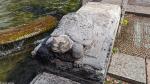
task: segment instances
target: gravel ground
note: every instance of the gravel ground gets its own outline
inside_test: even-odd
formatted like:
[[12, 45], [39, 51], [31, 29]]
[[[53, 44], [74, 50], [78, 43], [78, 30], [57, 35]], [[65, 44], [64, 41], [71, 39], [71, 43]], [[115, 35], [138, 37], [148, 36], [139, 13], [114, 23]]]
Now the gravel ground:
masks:
[[140, 16], [132, 14], [127, 14], [126, 16], [125, 14], [125, 19], [124, 19], [126, 23], [127, 24], [122, 23], [123, 26], [122, 27], [121, 31], [120, 36], [118, 36], [115, 43], [115, 47], [118, 48], [119, 52], [134, 56], [137, 56], [145, 58], [146, 57], [150, 58], [150, 17], [147, 16], [147, 17]]
[[107, 76], [104, 84], [131, 84], [126, 82], [125, 81], [119, 80], [115, 78], [108, 76]]

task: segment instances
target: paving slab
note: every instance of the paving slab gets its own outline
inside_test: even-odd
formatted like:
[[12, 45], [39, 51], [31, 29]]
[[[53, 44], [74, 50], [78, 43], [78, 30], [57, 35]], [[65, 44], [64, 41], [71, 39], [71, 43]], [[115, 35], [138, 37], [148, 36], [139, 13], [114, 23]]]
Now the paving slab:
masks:
[[121, 6], [122, 2], [122, 0], [103, 0], [101, 2], [103, 3], [107, 3], [119, 5]]
[[146, 60], [147, 66], [147, 84], [150, 84], [150, 59], [148, 59]]
[[79, 83], [66, 78], [58, 76], [52, 74], [46, 73], [44, 71], [44, 73], [37, 75], [30, 84], [81, 84]]
[[129, 12], [142, 14], [146, 14], [149, 15], [150, 13], [150, 7], [139, 6], [135, 5], [129, 5], [126, 7], [126, 11]]
[[145, 59], [133, 56], [127, 55], [122, 53], [118, 53], [112, 56], [112, 60], [110, 65], [108, 73], [124, 78], [126, 81], [126, 79], [131, 80], [135, 82], [142, 84], [146, 84], [146, 76], [145, 63]]
[[82, 0], [82, 5], [84, 5], [88, 3], [89, 2], [101, 2], [103, 0]]
[[148, 6], [150, 7], [150, 0], [129, 0], [129, 4], [132, 5], [145, 6], [149, 7]]

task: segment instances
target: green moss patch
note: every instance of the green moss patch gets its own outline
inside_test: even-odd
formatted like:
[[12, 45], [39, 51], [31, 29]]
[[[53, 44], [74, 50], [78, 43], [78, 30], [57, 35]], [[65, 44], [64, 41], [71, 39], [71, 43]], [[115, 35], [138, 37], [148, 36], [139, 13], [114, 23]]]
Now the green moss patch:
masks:
[[47, 31], [52, 29], [57, 25], [57, 21], [56, 18], [55, 18], [51, 16], [44, 16], [46, 17], [42, 17], [34, 21], [28, 22], [30, 23], [19, 26], [16, 27], [11, 30], [9, 30], [5, 32], [0, 33], [0, 37], [1, 41], [0, 39], [0, 44], [5, 44], [21, 40], [27, 38], [31, 37], [36, 35]]
[[20, 52], [16, 53], [15, 55], [3, 58], [4, 59], [0, 59], [0, 81], [6, 81], [7, 77], [9, 74], [11, 70], [14, 70], [12, 69], [16, 67], [14, 66], [16, 66], [18, 62], [23, 61], [21, 60], [25, 59], [26, 55], [25, 54], [24, 56], [25, 52], [23, 53], [22, 51], [22, 54], [19, 54]]

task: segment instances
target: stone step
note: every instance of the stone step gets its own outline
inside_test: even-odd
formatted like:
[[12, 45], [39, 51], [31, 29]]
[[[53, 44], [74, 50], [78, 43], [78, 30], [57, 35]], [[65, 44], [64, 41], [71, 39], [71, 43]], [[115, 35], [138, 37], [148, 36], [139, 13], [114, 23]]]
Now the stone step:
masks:
[[118, 54], [114, 54], [112, 57], [112, 59], [108, 72], [109, 74], [119, 77], [124, 80], [127, 81], [128, 81], [134, 84], [146, 84], [146, 74], [145, 63], [145, 59], [134, 56], [127, 55], [122, 53], [116, 53]]
[[81, 84], [79, 83], [66, 78], [58, 76], [52, 74], [46, 73], [45, 72], [43, 73], [38, 75], [34, 78], [30, 84]]

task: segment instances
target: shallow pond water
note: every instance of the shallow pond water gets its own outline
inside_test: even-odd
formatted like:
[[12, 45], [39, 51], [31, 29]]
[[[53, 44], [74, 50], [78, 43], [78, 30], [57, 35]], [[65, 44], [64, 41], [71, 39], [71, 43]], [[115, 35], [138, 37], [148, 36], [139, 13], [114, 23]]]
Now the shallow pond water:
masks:
[[9, 27], [11, 26], [15, 26], [20, 25], [33, 20], [39, 17], [47, 15], [53, 15], [58, 17], [60, 16], [61, 18], [61, 16], [70, 12], [76, 11], [80, 6], [81, 5], [80, 0], [0, 0], [0, 29], [4, 29]]
[[[4, 45], [0, 47], [1, 49], [2, 47], [9, 51], [6, 52], [11, 52], [11, 50], [15, 50], [17, 49], [12, 47], [16, 47], [14, 46], [15, 44], [17, 48], [18, 47], [20, 47], [20, 50], [18, 50], [10, 54], [5, 55], [5, 56], [0, 58], [0, 81], [7, 82], [5, 81], [10, 81], [10, 82], [14, 81], [15, 83], [16, 84], [20, 84], [24, 80], [20, 80], [25, 77], [20, 78], [22, 74], [25, 74], [22, 72], [28, 71], [29, 68], [29, 72], [30, 71], [33, 71], [31, 70], [30, 69], [32, 67], [34, 67], [34, 61], [30, 52], [31, 52], [36, 45], [36, 44], [33, 43], [35, 42], [39, 39], [41, 39], [45, 37], [51, 33], [51, 31], [49, 31], [44, 33], [31, 38], [26, 39], [17, 43], [16, 41], [16, 43]], [[23, 42], [22, 46], [17, 44], [21, 42]], [[28, 74], [29, 77], [26, 78], [32, 78], [34, 77], [30, 77], [30, 74], [29, 76]], [[25, 82], [24, 84], [28, 84], [29, 82], [28, 80], [28, 83]], [[28, 63], [26, 62], [29, 62], [29, 64], [32, 64], [28, 66]], [[27, 66], [25, 69], [24, 66]], [[30, 73], [31, 74], [32, 74], [32, 72]], [[26, 63], [24, 63], [25, 61]], [[22, 64], [23, 62], [23, 66]], [[29, 59], [31, 60], [28, 60]], [[15, 74], [16, 73], [18, 74]], [[15, 78], [16, 77], [18, 78]], [[35, 71], [34, 69], [33, 72], [34, 70]]]
[[[76, 11], [81, 5], [81, 4], [80, 0], [0, 0], [0, 34], [1, 34], [10, 30], [14, 30], [16, 28], [20, 28], [16, 26], [24, 25], [24, 24], [32, 22], [34, 20], [35, 20], [40, 17], [47, 16], [51, 15], [55, 17], [59, 20], [60, 20], [62, 16], [70, 12]], [[32, 58], [30, 53], [33, 48], [35, 47], [34, 43], [37, 40], [44, 38], [46, 36], [50, 35], [51, 31], [43, 32], [36, 36], [28, 38], [14, 42], [4, 45], [0, 45], [0, 54], [2, 54], [1, 50], [5, 50], [8, 54], [2, 58], [0, 56], [0, 81], [6, 81], [15, 82], [15, 84], [29, 84], [29, 83], [38, 73], [42, 71], [41, 67], [36, 60]], [[15, 53], [11, 53], [11, 49], [12, 51], [15, 49], [19, 49], [15, 51], [13, 52]]]

